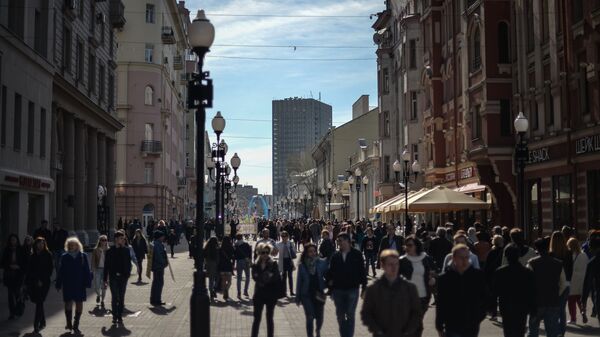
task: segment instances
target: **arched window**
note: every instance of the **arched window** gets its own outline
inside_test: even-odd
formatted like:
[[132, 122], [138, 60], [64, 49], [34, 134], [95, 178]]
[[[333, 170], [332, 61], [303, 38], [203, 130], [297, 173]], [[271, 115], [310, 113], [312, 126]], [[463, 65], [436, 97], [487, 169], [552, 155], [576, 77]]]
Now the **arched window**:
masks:
[[144, 92], [145, 98], [144, 96], [145, 105], [153, 105], [153, 88], [149, 86], [146, 86], [145, 89], [145, 94]]
[[474, 71], [478, 70], [481, 66], [481, 45], [480, 30], [478, 27], [473, 30], [471, 45], [472, 50], [471, 53], [472, 58], [471, 59], [471, 70]]
[[510, 63], [509, 36], [509, 25], [505, 22], [500, 22], [498, 25], [498, 41], [497, 39], [498, 47], [498, 62], [505, 64]]

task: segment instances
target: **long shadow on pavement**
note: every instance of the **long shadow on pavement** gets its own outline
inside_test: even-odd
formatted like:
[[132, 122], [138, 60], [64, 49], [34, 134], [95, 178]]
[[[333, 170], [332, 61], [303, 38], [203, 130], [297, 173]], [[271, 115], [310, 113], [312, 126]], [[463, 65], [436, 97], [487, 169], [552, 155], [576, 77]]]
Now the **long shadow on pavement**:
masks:
[[168, 308], [161, 306], [158, 306], [154, 307], [149, 307], [149, 310], [152, 312], [157, 315], [167, 315], [175, 310], [176, 310], [176, 306], [173, 306]]
[[110, 328], [102, 327], [101, 332], [103, 336], [119, 337], [124, 336], [128, 336], [131, 334], [131, 330], [128, 329], [124, 326], [111, 325]]

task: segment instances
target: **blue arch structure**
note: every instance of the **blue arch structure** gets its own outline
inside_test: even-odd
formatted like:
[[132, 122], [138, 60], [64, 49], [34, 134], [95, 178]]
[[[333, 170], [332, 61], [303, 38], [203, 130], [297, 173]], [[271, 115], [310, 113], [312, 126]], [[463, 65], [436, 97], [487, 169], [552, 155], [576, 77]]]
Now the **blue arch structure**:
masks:
[[258, 199], [263, 209], [263, 213], [265, 218], [268, 219], [269, 217], [269, 209], [268, 205], [266, 201], [262, 195], [254, 195], [249, 199], [248, 208], [248, 216], [252, 218], [252, 209], [254, 205], [254, 202]]

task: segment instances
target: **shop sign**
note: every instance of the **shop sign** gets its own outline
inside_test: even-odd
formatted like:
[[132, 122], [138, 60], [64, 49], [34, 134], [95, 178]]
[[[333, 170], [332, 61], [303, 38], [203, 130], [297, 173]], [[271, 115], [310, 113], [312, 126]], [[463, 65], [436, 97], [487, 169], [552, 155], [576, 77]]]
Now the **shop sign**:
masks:
[[6, 175], [4, 180], [7, 182], [18, 184], [20, 187], [32, 189], [48, 189], [52, 186], [49, 183], [45, 182], [38, 178], [31, 177], [25, 176], [10, 176]]
[[548, 147], [544, 147], [538, 149], [530, 150], [528, 156], [528, 164], [532, 164], [544, 162], [550, 160], [549, 151]]
[[[459, 171], [459, 180], [466, 179], [470, 178], [474, 176], [474, 167], [468, 167], [460, 170]], [[446, 182], [450, 181], [454, 181], [456, 179], [456, 175], [455, 172], [450, 172], [446, 174], [445, 179]]]
[[600, 134], [598, 135], [588, 136], [579, 139], [575, 141], [576, 154], [578, 155], [583, 154], [595, 152], [600, 152]]

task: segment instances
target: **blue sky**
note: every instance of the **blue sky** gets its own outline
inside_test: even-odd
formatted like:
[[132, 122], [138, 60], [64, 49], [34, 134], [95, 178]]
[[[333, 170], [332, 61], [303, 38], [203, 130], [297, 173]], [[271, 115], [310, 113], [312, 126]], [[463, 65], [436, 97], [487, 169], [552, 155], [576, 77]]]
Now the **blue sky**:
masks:
[[[228, 122], [223, 136], [228, 144], [232, 155], [236, 151], [243, 161], [239, 173], [241, 184], [251, 184], [258, 188], [260, 193], [271, 194], [271, 100], [289, 97], [318, 97], [320, 91], [323, 101], [333, 106], [333, 124], [339, 125], [351, 119], [351, 105], [362, 94], [370, 95], [372, 105], [377, 105], [375, 46], [372, 41], [373, 30], [371, 26], [375, 19], [368, 16], [384, 9], [383, 0], [192, 0], [185, 3], [192, 12], [192, 20], [198, 8], [204, 9], [216, 30], [215, 41], [204, 67], [210, 71], [215, 85], [214, 108], [207, 111], [207, 126], [210, 130], [210, 119], [220, 110]], [[313, 61], [252, 60], [225, 58], [218, 56], [262, 58], [307, 59], [361, 59], [365, 60]], [[229, 16], [233, 14], [254, 15], [363, 16], [356, 18]], [[223, 45], [272, 45], [297, 46], [295, 51], [293, 47], [285, 48], [243, 47]], [[361, 48], [304, 48], [300, 46], [324, 46], [365, 47]], [[211, 130], [210, 137], [215, 138]]]

